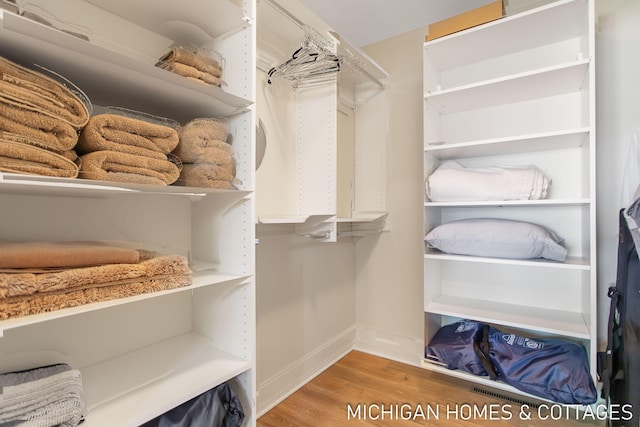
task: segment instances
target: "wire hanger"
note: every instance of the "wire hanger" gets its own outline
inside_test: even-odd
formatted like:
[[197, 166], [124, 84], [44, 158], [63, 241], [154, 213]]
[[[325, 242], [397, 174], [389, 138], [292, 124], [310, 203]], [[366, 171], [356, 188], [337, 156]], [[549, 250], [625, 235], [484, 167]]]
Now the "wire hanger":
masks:
[[307, 32], [303, 41], [302, 46], [295, 51], [290, 58], [279, 65], [271, 68], [268, 72], [268, 78], [267, 82], [271, 84], [273, 79], [279, 77], [299, 83], [303, 81], [310, 81], [317, 82], [334, 80], [335, 73], [339, 72], [341, 67], [341, 62], [338, 56], [329, 51], [323, 44], [318, 42]]

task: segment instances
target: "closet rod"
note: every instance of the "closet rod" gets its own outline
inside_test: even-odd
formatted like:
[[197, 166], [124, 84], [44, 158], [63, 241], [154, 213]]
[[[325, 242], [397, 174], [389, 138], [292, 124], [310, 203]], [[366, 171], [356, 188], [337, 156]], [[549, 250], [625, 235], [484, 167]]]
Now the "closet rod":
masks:
[[[348, 47], [343, 48], [348, 55], [343, 56], [338, 54], [339, 62], [344, 62], [353, 70], [360, 73], [377, 85], [381, 90], [385, 90], [386, 86], [378, 79], [358, 64], [356, 56], [350, 51]], [[286, 17], [288, 18], [302, 29], [306, 31], [310, 28], [304, 23], [274, 0], [260, 0], [268, 3]], [[344, 42], [348, 44], [341, 36], [334, 31], [330, 31], [329, 34], [340, 44]], [[324, 41], [329, 42], [319, 34], [316, 34]]]

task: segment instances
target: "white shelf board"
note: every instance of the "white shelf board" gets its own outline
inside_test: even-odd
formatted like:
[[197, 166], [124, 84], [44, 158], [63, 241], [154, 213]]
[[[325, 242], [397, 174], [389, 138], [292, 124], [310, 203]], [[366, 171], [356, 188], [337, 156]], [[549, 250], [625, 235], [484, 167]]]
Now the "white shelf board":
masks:
[[[515, 15], [510, 16], [424, 43], [425, 49], [430, 61], [435, 64], [441, 70], [446, 70], [545, 45], [579, 36], [587, 37], [587, 17], [582, 20], [575, 18], [585, 13], [584, 0], [562, 0]], [[514, 37], [504, 37], [504, 34], [518, 34]]]
[[586, 259], [579, 257], [567, 257], [566, 262], [561, 262], [553, 261], [541, 258], [531, 259], [519, 259], [497, 258], [484, 257], [464, 255], [447, 254], [432, 248], [428, 248], [424, 255], [425, 259], [430, 259], [442, 261], [468, 262], [501, 265], [508, 265], [528, 267], [534, 267], [558, 269], [579, 270], [590, 271], [590, 264]]
[[425, 152], [438, 158], [444, 160], [473, 157], [520, 153], [565, 149], [581, 147], [589, 142], [590, 127], [585, 127], [530, 134], [481, 140], [450, 143], [442, 142], [425, 143]]
[[581, 198], [579, 199], [551, 199], [529, 200], [518, 200], [496, 201], [472, 201], [450, 202], [433, 202], [429, 201], [425, 202], [425, 207], [493, 207], [516, 206], [531, 206], [535, 207], [554, 206], [589, 205], [590, 200], [586, 198]]
[[388, 212], [373, 212], [371, 213], [356, 213], [351, 217], [337, 217], [335, 222], [342, 223], [363, 223], [379, 221], [385, 218], [388, 214]]
[[49, 312], [19, 317], [0, 321], [0, 337], [2, 337], [5, 331], [30, 325], [47, 322], [56, 319], [91, 312], [124, 304], [128, 304], [162, 296], [182, 292], [191, 292], [195, 289], [224, 284], [242, 284], [251, 276], [243, 276], [217, 272], [213, 270], [194, 272], [192, 284], [188, 286], [163, 291], [148, 293], [105, 301], [97, 302], [74, 307], [67, 308]]
[[81, 369], [87, 412], [86, 420], [82, 425], [88, 427], [137, 426], [160, 415], [178, 405], [252, 368], [251, 362], [236, 357], [216, 349], [210, 339], [196, 333], [190, 332]]
[[484, 300], [472, 299], [447, 295], [442, 295], [432, 301], [425, 301], [425, 312], [455, 317], [473, 319], [478, 321], [492, 323], [524, 329], [533, 330], [582, 339], [591, 339], [588, 323], [586, 322], [582, 313], [539, 308], [514, 304], [507, 304]]
[[300, 216], [280, 216], [276, 217], [266, 216], [259, 216], [257, 221], [261, 224], [300, 224], [305, 223], [307, 218]]
[[104, 181], [50, 177], [34, 175], [25, 175], [0, 172], [0, 194], [79, 197], [98, 198], [103, 198], [115, 195], [128, 194], [140, 195], [144, 194], [188, 197], [195, 200], [211, 195], [241, 199], [247, 197], [251, 192], [245, 191], [176, 186], [164, 186], [141, 184], [118, 183]]
[[[95, 104], [123, 106], [183, 122], [198, 115], [222, 117], [245, 111], [252, 102], [226, 92], [220, 88], [197, 83], [169, 71], [156, 67], [153, 59], [148, 63], [133, 59], [125, 55], [91, 43], [50, 27], [8, 12], [0, 11], [0, 42], [5, 56], [26, 66], [33, 64], [33, 58], [37, 58], [37, 64], [57, 72], [77, 85]], [[152, 6], [151, 10], [162, 9]]]
[[454, 88], [431, 92], [425, 94], [425, 100], [431, 104], [440, 114], [448, 114], [535, 99], [579, 91], [589, 81], [586, 77], [589, 67], [590, 59], [585, 59], [576, 61], [484, 81], [477, 83]]
[[198, 46], [207, 41], [233, 31], [238, 28], [246, 25], [248, 20], [238, 6], [229, 0], [184, 0], [180, 2], [163, 2], [160, 8], [156, 0], [86, 0], [86, 1], [114, 14], [177, 42], [194, 44]]

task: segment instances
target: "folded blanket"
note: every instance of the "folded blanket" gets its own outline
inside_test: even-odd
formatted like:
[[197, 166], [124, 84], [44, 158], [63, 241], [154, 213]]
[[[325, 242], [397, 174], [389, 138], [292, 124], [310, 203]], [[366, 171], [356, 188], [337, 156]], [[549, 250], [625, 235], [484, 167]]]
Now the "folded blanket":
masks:
[[72, 150], [59, 154], [33, 145], [34, 143], [27, 138], [5, 132], [0, 131], [0, 171], [23, 174], [28, 174], [69, 178], [76, 178], [78, 175], [79, 167], [72, 159], [76, 157]]
[[78, 141], [78, 131], [71, 125], [61, 120], [42, 113], [30, 110], [17, 106], [11, 101], [7, 99], [0, 90], [0, 131], [6, 132], [23, 136], [29, 139], [42, 148], [52, 151], [61, 152], [72, 150]]
[[111, 151], [125, 153], [162, 160], [167, 160], [167, 155], [176, 148], [179, 141], [178, 132], [171, 127], [133, 118], [115, 114], [102, 114], [91, 117], [80, 135], [76, 149], [81, 155], [96, 151]]
[[[108, 264], [134, 264], [140, 262], [141, 254], [139, 250], [119, 247], [96, 242], [7, 242], [0, 241], [0, 269], [24, 269], [67, 268], [96, 266]], [[2, 290], [0, 290], [0, 298], [2, 295]]]
[[193, 68], [199, 71], [210, 75], [214, 77], [222, 77], [222, 68], [219, 62], [213, 58], [202, 53], [196, 53], [183, 47], [174, 47], [161, 57], [158, 64], [159, 67], [165, 67], [171, 64], [182, 64]]
[[163, 185], [168, 185], [176, 181], [181, 173], [177, 165], [167, 160], [162, 160], [131, 154], [112, 151], [96, 151], [81, 156], [80, 177], [86, 179], [128, 183]]
[[31, 314], [41, 313], [96, 302], [187, 286], [192, 283], [191, 272], [185, 257], [174, 255], [164, 255], [155, 257], [136, 264], [113, 264], [101, 266], [72, 269], [49, 273], [24, 273], [0, 274], [0, 319], [4, 319]]
[[228, 169], [217, 166], [213, 164], [200, 163], [198, 164], [184, 164], [178, 181], [176, 181], [175, 185], [211, 188], [232, 190], [237, 189], [233, 183], [235, 175], [235, 169], [232, 174]]
[[473, 200], [477, 201], [500, 200], [535, 200], [547, 197], [549, 180], [540, 169], [534, 166], [508, 167], [466, 168], [455, 161], [448, 161], [441, 165], [428, 179], [426, 185], [426, 193], [431, 201], [468, 201]]
[[88, 107], [78, 96], [62, 83], [44, 74], [24, 67], [12, 62], [0, 56], [0, 92], [3, 96], [3, 100], [9, 100], [21, 109], [42, 114], [61, 121], [70, 125], [76, 129], [83, 127], [89, 119]]
[[84, 403], [82, 399], [83, 389], [80, 371], [65, 364], [59, 364], [25, 371], [0, 375], [0, 384], [2, 388], [0, 403], [0, 424], [14, 426], [77, 426], [83, 418]]

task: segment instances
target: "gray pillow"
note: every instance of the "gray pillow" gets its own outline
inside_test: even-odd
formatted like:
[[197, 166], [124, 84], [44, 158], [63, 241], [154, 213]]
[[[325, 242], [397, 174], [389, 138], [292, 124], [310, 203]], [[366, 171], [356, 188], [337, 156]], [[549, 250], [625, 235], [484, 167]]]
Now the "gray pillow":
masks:
[[553, 232], [541, 226], [532, 223], [510, 220], [486, 218], [477, 218], [449, 222], [436, 227], [426, 235], [425, 240], [432, 246], [446, 253], [489, 257], [523, 259], [542, 258], [565, 262], [567, 255], [567, 251], [562, 245], [563, 239]]

